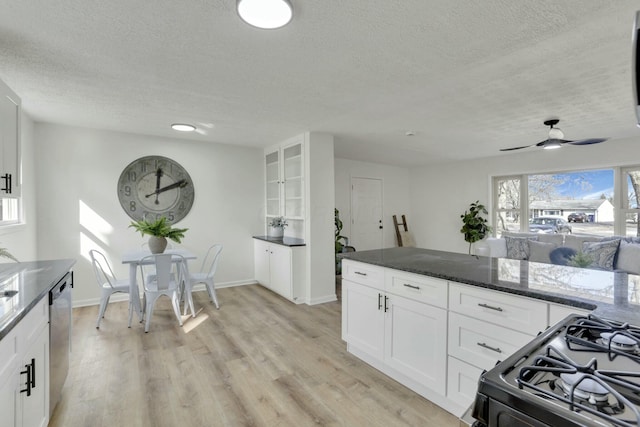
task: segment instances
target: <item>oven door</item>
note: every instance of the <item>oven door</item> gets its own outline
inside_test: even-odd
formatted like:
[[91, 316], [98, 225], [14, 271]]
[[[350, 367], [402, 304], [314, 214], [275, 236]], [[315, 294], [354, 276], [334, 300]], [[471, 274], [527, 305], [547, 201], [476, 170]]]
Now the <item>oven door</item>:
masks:
[[541, 422], [529, 416], [501, 403], [494, 400], [489, 400], [488, 427], [523, 427], [527, 426], [536, 427], [552, 427], [549, 425]]

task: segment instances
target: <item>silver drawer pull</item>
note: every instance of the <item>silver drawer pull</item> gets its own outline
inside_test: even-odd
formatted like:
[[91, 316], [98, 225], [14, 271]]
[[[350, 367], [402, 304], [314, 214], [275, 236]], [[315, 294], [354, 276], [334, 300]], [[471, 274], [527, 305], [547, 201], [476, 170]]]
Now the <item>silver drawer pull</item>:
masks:
[[415, 285], [408, 284], [404, 283], [406, 284], [403, 284], [403, 286], [418, 290], [420, 290], [420, 287]]
[[488, 345], [485, 343], [478, 342], [477, 345], [481, 347], [485, 348], [498, 353], [502, 353], [502, 351], [500, 348], [496, 348]]
[[504, 310], [500, 307], [496, 307], [492, 306], [482, 303], [478, 303], [478, 306], [485, 308], [486, 308], [497, 311], [501, 312]]
[[366, 275], [368, 274], [364, 273], [358, 271], [355, 271], [354, 274], [362, 275], [363, 276], [368, 276]]

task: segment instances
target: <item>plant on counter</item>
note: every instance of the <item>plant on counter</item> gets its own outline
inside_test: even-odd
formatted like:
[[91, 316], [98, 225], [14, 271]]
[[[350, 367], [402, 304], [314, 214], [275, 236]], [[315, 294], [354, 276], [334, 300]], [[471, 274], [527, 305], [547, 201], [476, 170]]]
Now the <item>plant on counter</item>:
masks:
[[285, 218], [281, 216], [282, 217], [278, 217], [272, 218], [269, 224], [270, 227], [279, 228], [284, 228], [289, 225], [288, 224]]
[[472, 244], [485, 238], [492, 230], [488, 223], [488, 220], [481, 215], [489, 214], [484, 206], [477, 201], [470, 204], [469, 210], [460, 216], [464, 226], [459, 231], [464, 234], [465, 241], [469, 243], [469, 254], [471, 254], [471, 250]]
[[0, 257], [7, 258], [12, 260], [16, 262], [19, 262], [17, 258], [12, 255], [6, 248], [0, 248]]
[[186, 228], [174, 228], [167, 222], [167, 218], [163, 216], [154, 221], [149, 221], [145, 219], [137, 221], [134, 221], [128, 226], [141, 233], [142, 237], [146, 234], [152, 236], [149, 240], [149, 247], [152, 253], [162, 253], [166, 247], [167, 243], [166, 238], [170, 239], [178, 243], [181, 243], [181, 239], [184, 238], [184, 233], [189, 230]]

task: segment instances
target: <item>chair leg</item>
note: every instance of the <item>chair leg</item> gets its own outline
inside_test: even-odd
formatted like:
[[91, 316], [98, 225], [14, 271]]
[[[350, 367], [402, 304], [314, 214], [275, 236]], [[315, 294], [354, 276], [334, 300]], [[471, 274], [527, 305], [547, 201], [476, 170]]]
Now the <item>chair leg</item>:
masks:
[[184, 298], [184, 302], [183, 315], [187, 316], [187, 307], [189, 307], [191, 311], [192, 315], [192, 317], [196, 317], [193, 300], [192, 291], [192, 283], [187, 290], [187, 287], [185, 286]]
[[148, 333], [152, 314], [154, 305], [156, 300], [156, 298], [147, 298], [146, 309], [146, 314], [145, 329], [145, 333]]
[[128, 310], [129, 308], [128, 328], [131, 328], [132, 319], [133, 315], [133, 304], [130, 298], [129, 303], [129, 305]]
[[100, 324], [101, 320], [104, 316], [108, 302], [110, 294], [105, 294], [104, 290], [101, 298], [98, 316], [96, 324], [96, 329], [99, 329]]
[[206, 285], [207, 290], [211, 298], [217, 309], [219, 309], [219, 305], [215, 289], [214, 283], [212, 282], [207, 282]]
[[174, 311], [175, 314], [180, 326], [183, 326], [182, 320], [179, 307], [178, 294], [176, 291], [172, 296], [171, 298]]

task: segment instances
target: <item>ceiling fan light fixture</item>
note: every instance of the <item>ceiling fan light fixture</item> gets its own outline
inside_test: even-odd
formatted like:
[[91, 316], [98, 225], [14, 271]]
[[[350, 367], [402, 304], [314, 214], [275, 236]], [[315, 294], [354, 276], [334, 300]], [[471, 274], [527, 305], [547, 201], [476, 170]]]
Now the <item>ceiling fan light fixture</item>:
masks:
[[248, 24], [261, 29], [275, 29], [280, 28], [286, 25], [291, 21], [293, 14], [293, 9], [289, 0], [237, 0], [237, 11], [242, 20]]
[[549, 131], [549, 139], [563, 139], [564, 137], [564, 135], [561, 129], [559, 128], [552, 127]]
[[184, 132], [192, 132], [196, 130], [196, 128], [194, 125], [181, 123], [175, 123], [171, 125], [172, 129], [177, 131]]
[[561, 148], [561, 144], [562, 145], [559, 141], [551, 139], [552, 140], [550, 140], [544, 144], [543, 149], [548, 150], [556, 149]]

